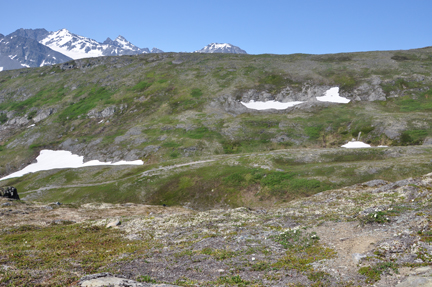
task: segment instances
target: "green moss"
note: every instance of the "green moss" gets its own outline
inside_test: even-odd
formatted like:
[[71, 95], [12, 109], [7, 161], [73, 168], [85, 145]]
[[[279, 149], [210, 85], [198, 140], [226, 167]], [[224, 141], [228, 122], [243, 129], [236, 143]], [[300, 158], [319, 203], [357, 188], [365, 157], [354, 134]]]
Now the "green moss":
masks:
[[86, 115], [90, 110], [94, 108], [99, 104], [105, 104], [111, 97], [115, 93], [112, 91], [110, 91], [105, 88], [93, 88], [87, 95], [82, 97], [76, 102], [71, 102], [58, 116], [61, 121], [69, 120], [78, 118], [80, 116]]
[[335, 256], [336, 252], [329, 248], [325, 248], [319, 244], [319, 238], [314, 232], [310, 233], [300, 230], [290, 230], [272, 238], [287, 249], [286, 255], [273, 264], [274, 267], [280, 267], [288, 269], [294, 269], [300, 272], [304, 272], [314, 277], [311, 263], [321, 260], [331, 258]]
[[404, 146], [411, 145], [419, 145], [423, 143], [424, 139], [428, 136], [429, 132], [426, 130], [407, 130], [403, 132], [402, 131], [399, 141], [394, 141], [396, 142], [392, 145], [400, 145]]
[[[54, 285], [70, 284], [78, 279], [75, 271], [77, 267], [87, 273], [98, 272], [99, 268], [117, 260], [119, 254], [137, 252], [139, 253], [149, 244], [143, 241], [134, 241], [123, 239], [120, 231], [86, 224], [76, 225], [62, 225], [52, 225], [47, 227], [25, 226], [9, 229], [0, 233], [2, 241], [2, 255], [0, 259], [0, 264], [12, 264], [21, 270], [21, 274], [14, 271], [5, 276], [0, 276], [0, 283], [13, 286], [33, 285], [30, 280], [35, 280], [34, 273], [43, 270], [49, 274], [54, 273], [49, 277], [45, 277]], [[26, 269], [31, 266], [33, 275], [27, 273]]]
[[137, 92], [142, 92], [149, 88], [152, 84], [145, 81], [142, 81], [132, 87], [131, 90]]
[[372, 266], [364, 267], [360, 268], [358, 272], [362, 275], [366, 277], [365, 282], [369, 284], [372, 284], [380, 280], [383, 273], [387, 273], [391, 270], [397, 274], [398, 274], [398, 267], [396, 263], [390, 262], [382, 262]]
[[309, 138], [310, 139], [315, 141], [316, 140], [320, 137], [321, 132], [323, 128], [321, 125], [319, 126], [315, 126], [309, 127], [311, 126], [305, 127], [305, 131]]
[[195, 98], [198, 98], [202, 96], [203, 94], [203, 93], [200, 89], [196, 88], [194, 90], [193, 88], [190, 95]]

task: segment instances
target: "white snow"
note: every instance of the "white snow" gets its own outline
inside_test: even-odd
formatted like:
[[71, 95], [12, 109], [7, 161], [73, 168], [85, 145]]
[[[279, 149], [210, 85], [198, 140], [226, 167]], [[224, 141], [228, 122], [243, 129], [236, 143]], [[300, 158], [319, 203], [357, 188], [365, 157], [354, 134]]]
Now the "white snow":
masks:
[[67, 168], [76, 168], [92, 166], [111, 165], [144, 165], [143, 161], [139, 160], [131, 161], [121, 161], [113, 163], [109, 162], [101, 162], [97, 160], [93, 160], [85, 163], [83, 163], [83, 156], [75, 155], [68, 151], [58, 150], [59, 151], [47, 150], [41, 150], [40, 155], [36, 158], [37, 162], [29, 165], [23, 169], [0, 179], [1, 180], [22, 176], [26, 174], [40, 171], [56, 169]]
[[326, 91], [324, 96], [318, 97], [315, 98], [319, 101], [325, 102], [344, 103], [349, 103], [350, 101], [349, 99], [342, 97], [339, 96], [339, 87], [333, 87]]
[[303, 103], [304, 102], [299, 101], [289, 102], [284, 102], [286, 103], [275, 101], [264, 101], [266, 102], [258, 101], [254, 102], [256, 101], [251, 100], [251, 101], [247, 103], [243, 102], [240, 103], [250, 109], [260, 110], [273, 109], [281, 110], [290, 107]]
[[128, 41], [123, 37], [121, 36], [119, 36], [113, 41], [116, 42], [120, 45], [121, 48], [129, 50], [135, 50], [136, 48]]
[[220, 51], [225, 49], [229, 49], [233, 48], [233, 45], [226, 43], [212, 43], [199, 50], [194, 51], [194, 53], [204, 53], [202, 52], [209, 53], [216, 53]]
[[31, 124], [31, 125], [26, 128], [29, 128], [36, 126], [34, 125], [36, 124]]
[[387, 147], [389, 146], [383, 145], [379, 145], [376, 147]]
[[346, 144], [341, 146], [343, 147], [346, 148], [368, 148], [372, 146], [370, 145], [360, 141], [351, 141], [349, 142]]
[[218, 48], [220, 49], [233, 47], [229, 44], [223, 43], [224, 44], [215, 43], [211, 43], [208, 48], [214, 49], [218, 49]]
[[0, 71], [3, 71], [3, 67], [0, 67]]
[[[62, 29], [55, 32], [51, 32], [48, 36], [41, 40], [40, 43], [49, 47], [54, 50], [74, 59], [77, 59], [93, 57], [98, 57], [103, 56], [103, 50], [109, 45], [103, 45], [92, 39], [70, 33], [67, 29]], [[85, 52], [87, 48], [89, 51]]]

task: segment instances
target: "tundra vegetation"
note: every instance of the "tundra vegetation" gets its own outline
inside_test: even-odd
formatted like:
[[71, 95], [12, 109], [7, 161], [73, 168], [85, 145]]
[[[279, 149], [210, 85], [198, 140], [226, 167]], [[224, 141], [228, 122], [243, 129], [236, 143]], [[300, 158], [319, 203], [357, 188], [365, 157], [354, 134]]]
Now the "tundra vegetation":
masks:
[[[0, 210], [1, 222], [0, 285], [74, 285], [84, 275], [106, 271], [141, 282], [164, 282], [184, 286], [274, 286], [278, 284], [298, 286], [355, 286], [369, 284], [394, 285], [430, 263], [430, 188], [428, 178], [432, 165], [432, 73], [432, 47], [424, 49], [324, 55], [259, 55], [170, 53], [84, 59], [38, 68], [0, 72], [0, 174], [7, 175], [33, 162], [42, 149], [68, 150], [89, 160], [113, 161], [142, 159], [144, 166], [104, 166], [44, 171], [6, 180], [1, 185], [17, 187], [22, 201], [4, 202]], [[280, 111], [249, 111], [239, 102], [251, 100], [305, 101], [300, 105]], [[314, 99], [337, 85], [341, 96], [352, 100], [347, 104], [323, 103]], [[375, 146], [384, 145], [388, 147], [361, 149], [339, 148], [353, 137]], [[401, 241], [400, 258], [392, 257], [386, 240]], [[347, 241], [331, 236], [330, 228], [350, 230]], [[119, 227], [106, 229], [105, 225], [114, 218], [122, 220]], [[381, 180], [374, 189], [361, 183]], [[408, 178], [421, 178], [405, 184], [394, 184]], [[391, 190], [375, 191], [380, 186], [391, 186]], [[409, 233], [393, 235], [401, 227]], [[61, 201], [61, 206], [48, 204]]]

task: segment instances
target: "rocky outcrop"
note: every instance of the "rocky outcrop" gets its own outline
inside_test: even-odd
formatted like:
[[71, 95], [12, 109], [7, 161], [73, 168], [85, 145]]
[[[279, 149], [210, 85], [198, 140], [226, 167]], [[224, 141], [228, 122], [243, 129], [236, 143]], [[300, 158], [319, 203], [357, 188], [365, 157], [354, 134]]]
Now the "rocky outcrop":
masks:
[[[321, 102], [315, 98], [325, 95], [323, 94], [333, 86], [321, 85], [316, 85], [308, 82], [303, 84], [301, 88], [288, 86], [279, 92], [277, 93], [271, 93], [266, 90], [262, 91], [254, 89], [247, 90], [235, 96], [230, 94], [222, 96], [210, 103], [209, 107], [219, 107], [228, 112], [234, 114], [239, 114], [254, 111], [247, 108], [240, 102], [260, 101], [264, 102], [269, 101], [276, 101], [284, 103], [289, 102], [300, 101], [304, 102], [303, 104], [288, 108], [283, 111], [290, 111], [296, 109], [308, 109], [315, 105], [324, 106], [335, 103]], [[344, 90], [340, 90], [339, 95], [345, 98], [356, 101], [385, 101], [386, 97], [380, 85], [381, 81], [378, 77], [374, 77], [353, 90], [349, 91]], [[258, 111], [261, 112], [272, 113], [281, 111], [271, 110]]]
[[110, 106], [103, 109], [104, 110], [93, 109], [88, 112], [87, 115], [90, 118], [105, 118], [113, 116], [116, 112], [121, 111], [127, 108], [127, 105], [122, 105], [118, 106]]
[[85, 276], [79, 280], [78, 286], [85, 287], [96, 287], [109, 286], [118, 287], [122, 286], [137, 287], [174, 287], [177, 285], [163, 284], [155, 284], [140, 282], [133, 280], [127, 279], [120, 275], [115, 276], [110, 273], [104, 272], [106, 273], [99, 273]]
[[45, 119], [51, 115], [55, 113], [55, 109], [53, 108], [46, 108], [48, 109], [39, 110], [36, 115], [33, 119], [34, 122], [37, 123]]
[[427, 138], [423, 141], [423, 145], [432, 145], [432, 138]]

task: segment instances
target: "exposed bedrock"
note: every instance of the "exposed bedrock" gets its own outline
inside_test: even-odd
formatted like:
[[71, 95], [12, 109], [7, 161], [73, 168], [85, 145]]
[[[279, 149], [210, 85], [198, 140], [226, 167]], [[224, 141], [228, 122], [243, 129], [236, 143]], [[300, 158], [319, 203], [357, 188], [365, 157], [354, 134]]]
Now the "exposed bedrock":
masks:
[[[304, 103], [297, 106], [291, 107], [281, 111], [270, 110], [260, 111], [259, 112], [273, 113], [278, 112], [288, 112], [294, 109], [308, 109], [316, 105], [324, 106], [332, 103], [318, 101], [316, 97], [324, 96], [326, 91], [327, 91], [334, 86], [322, 85], [315, 85], [307, 83], [300, 88], [288, 86], [279, 92], [277, 93], [271, 93], [268, 91], [260, 91], [253, 89], [247, 90], [237, 95], [227, 94], [220, 97], [210, 103], [210, 107], [220, 107], [225, 111], [232, 114], [239, 114], [251, 112], [253, 111], [245, 107], [241, 102], [260, 101], [264, 102], [269, 101], [276, 101], [286, 103], [286, 102], [303, 101]], [[368, 83], [364, 83], [350, 91], [339, 90], [339, 96], [355, 101], [385, 101], [386, 97], [380, 85], [381, 81], [378, 77], [371, 79]]]

